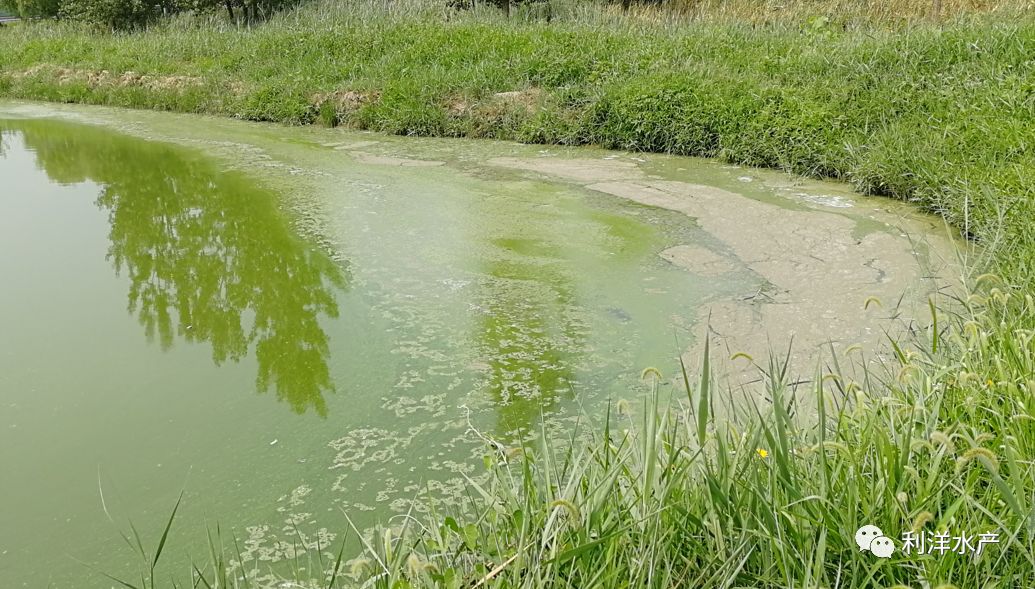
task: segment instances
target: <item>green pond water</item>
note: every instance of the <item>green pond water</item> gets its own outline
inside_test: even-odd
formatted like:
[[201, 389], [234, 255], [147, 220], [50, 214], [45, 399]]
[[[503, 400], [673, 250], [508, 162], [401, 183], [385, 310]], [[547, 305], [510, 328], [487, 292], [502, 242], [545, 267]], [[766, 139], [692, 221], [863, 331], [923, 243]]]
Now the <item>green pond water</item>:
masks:
[[[206, 528], [235, 534], [245, 558], [281, 575], [321, 551], [336, 552], [346, 510], [361, 528], [399, 513], [430, 496], [454, 501], [468, 495], [462, 472], [477, 477], [485, 448], [468, 428], [515, 444], [545, 422], [566, 432], [581, 414], [600, 415], [609, 398], [634, 398], [645, 391], [638, 377], [646, 365], [673, 374], [703, 303], [759, 290], [763, 281], [746, 269], [705, 280], [658, 257], [673, 244], [711, 244], [689, 217], [517, 171], [482, 166], [487, 157], [543, 154], [538, 147], [482, 142], [415, 140], [315, 129], [292, 129], [178, 116], [21, 105], [0, 106], [0, 587], [111, 587], [96, 570], [131, 576], [139, 563], [119, 535], [131, 520], [152, 547], [181, 489], [185, 497], [159, 571], [185, 579], [190, 556], [204, 558]], [[679, 161], [700, 182], [736, 186], [739, 172], [708, 162]], [[596, 157], [636, 159], [631, 155], [591, 152]]]

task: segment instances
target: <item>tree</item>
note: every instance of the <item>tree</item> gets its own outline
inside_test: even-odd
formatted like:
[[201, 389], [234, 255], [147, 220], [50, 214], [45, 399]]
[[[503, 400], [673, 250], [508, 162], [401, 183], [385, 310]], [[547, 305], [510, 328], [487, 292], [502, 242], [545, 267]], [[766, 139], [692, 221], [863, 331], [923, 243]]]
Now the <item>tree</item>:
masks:
[[177, 0], [31, 0], [35, 1], [54, 1], [60, 3], [59, 15], [66, 18], [95, 24], [111, 30], [126, 30], [145, 27], [161, 17], [179, 12], [180, 6]]
[[84, 126], [70, 130], [50, 121], [21, 121], [8, 126], [21, 133], [47, 175], [59, 183], [94, 182], [103, 186], [96, 204], [109, 214], [109, 260], [129, 280], [128, 311], [136, 315], [147, 336], [166, 349], [178, 339], [210, 345], [213, 363], [238, 362], [253, 354], [257, 362], [256, 391], [273, 391], [296, 412], [314, 411], [326, 416], [325, 394], [335, 390], [329, 371], [329, 337], [321, 325], [321, 319], [338, 317], [338, 297], [348, 286], [348, 273], [323, 251], [295, 235], [287, 219], [278, 211], [276, 196], [242, 176], [224, 171], [208, 160], [175, 147], [123, 137], [113, 137], [109, 132]]
[[51, 18], [58, 15], [60, 4], [60, 0], [0, 0], [0, 12], [10, 11], [22, 18]]
[[280, 11], [297, 5], [299, 0], [191, 0], [189, 8], [196, 10], [225, 10], [229, 18], [236, 22], [245, 22], [252, 23], [261, 21]]
[[194, 11], [225, 10], [232, 21], [250, 23], [262, 21], [279, 11], [297, 5], [298, 0], [0, 0], [0, 11], [8, 4], [15, 13], [25, 18], [34, 17], [54, 18], [59, 17], [92, 24], [111, 30], [128, 30], [144, 28], [162, 18], [183, 12]]

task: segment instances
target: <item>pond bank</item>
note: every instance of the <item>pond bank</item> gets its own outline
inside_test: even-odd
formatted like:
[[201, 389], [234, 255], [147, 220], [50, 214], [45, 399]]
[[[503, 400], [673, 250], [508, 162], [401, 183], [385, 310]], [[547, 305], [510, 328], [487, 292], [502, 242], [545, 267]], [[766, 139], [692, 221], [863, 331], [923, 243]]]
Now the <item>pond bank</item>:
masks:
[[[675, 29], [641, 24], [515, 23], [458, 14], [447, 24], [428, 14], [383, 14], [368, 8], [330, 13], [301, 10], [251, 30], [227, 30], [207, 25], [176, 25], [118, 37], [91, 33], [71, 25], [39, 23], [0, 36], [0, 96], [194, 112], [296, 124], [325, 123], [410, 135], [490, 137], [537, 143], [579, 144], [720, 158], [731, 162], [843, 179], [862, 191], [908, 200], [944, 216], [951, 225], [984, 242], [1008, 242], [1035, 251], [1034, 239], [1022, 223], [1032, 216], [1035, 160], [1024, 139], [1035, 134], [1035, 120], [1028, 82], [1034, 74], [1035, 26], [1030, 18], [979, 17], [938, 28], [920, 25], [892, 31], [862, 28], [803, 31], [791, 24], [752, 28], [734, 24], [697, 24]], [[1012, 257], [993, 261], [1008, 275], [1027, 266]]]

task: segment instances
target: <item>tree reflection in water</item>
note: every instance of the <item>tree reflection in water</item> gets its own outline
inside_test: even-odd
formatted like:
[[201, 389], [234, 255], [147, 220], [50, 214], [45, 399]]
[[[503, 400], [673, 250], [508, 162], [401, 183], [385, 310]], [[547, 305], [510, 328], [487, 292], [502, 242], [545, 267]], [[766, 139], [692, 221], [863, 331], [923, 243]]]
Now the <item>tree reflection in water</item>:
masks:
[[173, 146], [121, 136], [102, 129], [51, 121], [6, 121], [0, 129], [19, 132], [40, 166], [55, 183], [95, 182], [102, 187], [96, 204], [108, 213], [110, 224], [109, 257], [117, 272], [130, 278], [129, 311], [137, 316], [149, 338], [168, 350], [177, 336], [189, 342], [209, 342], [215, 364], [241, 361], [253, 348], [258, 365], [256, 388], [260, 393], [272, 390], [298, 414], [311, 409], [323, 417], [327, 412], [324, 394], [335, 390], [328, 367], [329, 337], [320, 324], [321, 317], [338, 317], [336, 295], [347, 287], [347, 272], [324, 253], [293, 233], [290, 221], [278, 208], [275, 195], [236, 173], [225, 173], [204, 156]]
[[536, 261], [536, 256], [522, 257], [520, 252], [530, 246], [521, 239], [500, 239], [495, 242], [507, 255], [488, 262], [483, 270], [494, 279], [487, 283], [482, 304], [486, 311], [477, 325], [479, 350], [489, 369], [487, 387], [494, 401], [497, 415], [496, 434], [502, 436], [519, 431], [529, 431], [556, 406], [559, 395], [570, 396], [575, 378], [574, 365], [577, 360], [577, 351], [585, 348], [585, 327], [580, 319], [573, 285], [561, 259], [552, 260], [544, 252], [550, 248], [547, 244], [533, 244], [532, 249], [542, 249], [539, 257], [551, 262]]

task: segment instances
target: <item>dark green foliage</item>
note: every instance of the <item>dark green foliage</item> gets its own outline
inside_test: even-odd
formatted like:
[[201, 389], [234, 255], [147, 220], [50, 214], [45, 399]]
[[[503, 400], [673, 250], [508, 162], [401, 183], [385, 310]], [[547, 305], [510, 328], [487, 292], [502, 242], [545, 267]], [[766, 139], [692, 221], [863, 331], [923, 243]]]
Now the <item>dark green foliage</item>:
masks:
[[61, 17], [93, 24], [108, 30], [127, 30], [145, 27], [163, 16], [178, 12], [179, 8], [175, 0], [51, 0], [56, 3], [60, 2], [59, 12]]
[[281, 10], [292, 7], [298, 4], [298, 0], [187, 0], [192, 8], [196, 10], [216, 10], [225, 11], [230, 20], [240, 23], [245, 22], [252, 23], [264, 20]]
[[23, 18], [49, 17], [53, 17], [57, 15], [59, 10], [60, 0], [4, 0], [0, 5], [0, 14], [9, 11]]
[[6, 8], [25, 18], [50, 18], [59, 17], [67, 20], [83, 22], [105, 31], [124, 31], [144, 28], [155, 23], [160, 19], [185, 12], [200, 12], [225, 11], [232, 21], [252, 23], [265, 20], [280, 10], [297, 5], [297, 0], [4, 0], [11, 5], [0, 4], [0, 13]]

